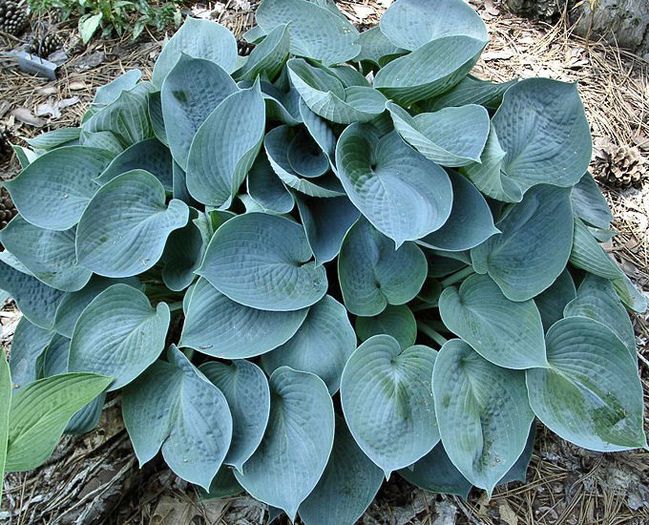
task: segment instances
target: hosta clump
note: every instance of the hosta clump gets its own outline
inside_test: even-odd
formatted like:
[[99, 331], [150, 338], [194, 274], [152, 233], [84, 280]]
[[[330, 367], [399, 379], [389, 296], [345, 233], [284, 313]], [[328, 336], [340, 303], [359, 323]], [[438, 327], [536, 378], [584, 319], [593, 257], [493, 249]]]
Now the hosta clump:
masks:
[[141, 464], [160, 453], [174, 473], [216, 495], [245, 492], [310, 524], [350, 524], [368, 508], [384, 478], [395, 472], [426, 490], [466, 495], [473, 485], [491, 493], [497, 484], [524, 477], [532, 450], [536, 418], [564, 439], [594, 451], [615, 451], [647, 446], [642, 427], [642, 392], [636, 365], [633, 328], [626, 310], [644, 311], [645, 300], [599, 244], [612, 237], [610, 211], [587, 169], [592, 152], [589, 129], [576, 86], [544, 78], [496, 84], [469, 75], [488, 39], [485, 25], [463, 0], [398, 0], [385, 14], [379, 26], [360, 34], [329, 1], [263, 0], [247, 39], [256, 45], [248, 58], [238, 57], [236, 39], [221, 25], [191, 18], [165, 45], [149, 82], [131, 70], [100, 89], [80, 127], [43, 134], [18, 150], [25, 170], [6, 186], [20, 213], [1, 233], [0, 286], [12, 295], [24, 315], [16, 331], [10, 362], [13, 389], [8, 439], [7, 470], [26, 470], [42, 463], [62, 432], [85, 432], [96, 424], [106, 393], [120, 391], [125, 424]]

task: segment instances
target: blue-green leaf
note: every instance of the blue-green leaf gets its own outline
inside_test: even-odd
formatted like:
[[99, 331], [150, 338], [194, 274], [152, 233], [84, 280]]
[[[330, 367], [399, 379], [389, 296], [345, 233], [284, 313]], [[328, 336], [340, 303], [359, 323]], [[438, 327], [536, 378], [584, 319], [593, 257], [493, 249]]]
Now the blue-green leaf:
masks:
[[534, 300], [540, 312], [544, 330], [546, 331], [557, 321], [563, 318], [566, 305], [576, 297], [576, 290], [574, 281], [567, 267], [559, 276], [550, 287], [534, 298]]
[[384, 311], [377, 315], [372, 317], [357, 317], [355, 324], [356, 333], [361, 341], [364, 341], [375, 335], [385, 334], [394, 337], [399, 343], [402, 348], [407, 348], [415, 344], [417, 333], [417, 324], [414, 316], [411, 310], [405, 305], [396, 306], [388, 305]]
[[259, 76], [266, 78], [271, 81], [278, 75], [289, 55], [290, 43], [290, 34], [287, 25], [276, 25], [269, 33], [252, 51], [243, 67], [234, 74], [239, 79], [253, 81]]
[[11, 376], [13, 385], [18, 388], [24, 387], [38, 379], [40, 371], [39, 366], [42, 356], [54, 336], [54, 332], [39, 327], [31, 323], [26, 317], [22, 317], [18, 323], [15, 330], [12, 341], [10, 359]]
[[109, 390], [115, 390], [131, 382], [155, 361], [164, 348], [166, 334], [170, 319], [169, 307], [164, 303], [158, 303], [157, 308], [152, 307], [147, 297], [140, 291], [125, 284], [115, 284], [97, 295], [83, 311], [76, 322], [72, 336], [69, 361], [69, 371], [87, 371], [107, 374], [114, 378]]

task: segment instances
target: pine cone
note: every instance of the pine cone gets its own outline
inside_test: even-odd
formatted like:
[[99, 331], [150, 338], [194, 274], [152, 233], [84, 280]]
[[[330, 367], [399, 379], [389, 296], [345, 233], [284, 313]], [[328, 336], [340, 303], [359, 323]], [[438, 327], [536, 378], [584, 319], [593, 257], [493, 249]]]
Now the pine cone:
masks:
[[55, 33], [47, 33], [45, 36], [39, 39], [35, 39], [31, 44], [29, 49], [30, 53], [36, 54], [40, 57], [46, 58], [53, 53], [63, 47], [63, 39]]
[[12, 154], [12, 148], [10, 142], [10, 135], [8, 131], [0, 127], [0, 166], [6, 162], [11, 158]]
[[4, 228], [10, 220], [18, 214], [17, 210], [14, 205], [9, 194], [5, 188], [0, 188], [0, 229]]
[[29, 13], [28, 9], [23, 1], [7, 0], [0, 0], [0, 31], [2, 31], [14, 35], [18, 35], [24, 31], [29, 22]]
[[596, 178], [605, 184], [611, 187], [625, 189], [630, 187], [639, 188], [647, 176], [649, 165], [646, 158], [641, 155], [640, 150], [636, 147], [610, 145], [609, 147], [604, 147], [596, 153], [594, 165], [594, 170]]

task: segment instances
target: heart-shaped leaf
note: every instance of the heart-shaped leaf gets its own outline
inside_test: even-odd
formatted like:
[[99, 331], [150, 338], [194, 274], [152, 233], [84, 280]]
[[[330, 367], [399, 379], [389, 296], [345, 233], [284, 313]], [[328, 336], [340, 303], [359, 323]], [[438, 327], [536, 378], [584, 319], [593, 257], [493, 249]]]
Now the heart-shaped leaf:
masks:
[[76, 239], [78, 263], [100, 275], [111, 277], [125, 277], [137, 275], [154, 266], [162, 255], [167, 238], [171, 232], [186, 225], [189, 217], [189, 209], [184, 202], [173, 199], [165, 206], [165, 191], [160, 181], [148, 172], [140, 170], [133, 170], [114, 179], [102, 187], [96, 194], [88, 205], [79, 222]]
[[[488, 273], [501, 289], [507, 298], [514, 301], [524, 301], [537, 295], [550, 286], [564, 269], [569, 258], [573, 239], [572, 210], [570, 202], [570, 192], [565, 189], [542, 185], [527, 192], [521, 202], [508, 209], [496, 226], [503, 233], [492, 237], [482, 244], [471, 250], [471, 256], [474, 267], [479, 273]], [[526, 254], [523, 259], [519, 254]]]
[[270, 376], [271, 402], [269, 423], [260, 446], [244, 466], [243, 473], [235, 472], [236, 478], [246, 491], [260, 501], [284, 510], [290, 518], [294, 519], [299, 506], [313, 490], [324, 472], [332, 449], [334, 438], [334, 413], [332, 401], [324, 382], [313, 374], [294, 370], [288, 367], [280, 367]]
[[336, 162], [340, 179], [350, 199], [366, 218], [381, 232], [395, 241], [397, 247], [407, 240], [416, 240], [442, 227], [450, 215], [453, 197], [451, 183], [447, 174], [441, 167], [415, 152], [395, 132], [381, 137], [372, 125], [351, 124], [341, 135], [336, 148]]
[[483, 359], [467, 343], [455, 338], [443, 345], [435, 363], [432, 382], [439, 430], [444, 448], [452, 462], [471, 483], [487, 490], [489, 496], [498, 482], [516, 462], [525, 448], [531, 424], [534, 416], [528, 403], [524, 372], [500, 368]]
[[219, 292], [206, 279], [201, 278], [191, 290], [191, 295], [186, 311], [186, 316], [179, 346], [192, 348], [202, 353], [228, 359], [239, 359], [263, 354], [287, 342], [297, 331], [304, 321], [308, 312], [307, 308], [295, 311], [281, 312], [258, 310], [238, 304]]
[[396, 104], [389, 102], [387, 108], [395, 125], [395, 129], [403, 139], [428, 159], [445, 166], [456, 167], [465, 166], [474, 162], [480, 162], [480, 157], [486, 144], [490, 128], [489, 115], [486, 109], [477, 105], [470, 105], [445, 108], [432, 113], [421, 113], [413, 117], [406, 111]]
[[207, 362], [200, 367], [200, 371], [224, 394], [231, 411], [233, 424], [232, 431], [232, 442], [224, 461], [228, 465], [234, 466], [239, 472], [243, 471], [244, 464], [257, 449], [262, 439], [267, 426], [270, 412], [270, 391], [266, 377], [260, 368], [250, 362], [243, 360], [235, 360], [229, 365], [217, 362]]
[[158, 303], [157, 308], [152, 307], [147, 297], [140, 291], [125, 284], [115, 284], [102, 292], [85, 308], [75, 324], [70, 347], [69, 370], [95, 372], [109, 375], [115, 379], [109, 390], [116, 390], [131, 382], [153, 363], [164, 349], [166, 334], [170, 319], [169, 307], [164, 303]]
[[364, 342], [350, 357], [343, 372], [341, 383], [341, 401], [344, 415], [350, 430], [359, 446], [372, 461], [383, 470], [387, 477], [393, 471], [410, 465], [428, 453], [439, 442], [439, 436], [430, 383], [437, 352], [427, 346], [419, 345], [402, 349], [397, 340], [387, 335], [377, 335]]
[[338, 272], [341, 290], [346, 308], [355, 315], [374, 316], [382, 312], [388, 304], [397, 305], [404, 304], [413, 299], [421, 289], [427, 274], [427, 263], [424, 254], [414, 243], [406, 243], [396, 250], [390, 240], [372, 227], [367, 221], [361, 219], [350, 229], [345, 238], [338, 261]]
[[86, 206], [99, 187], [95, 180], [109, 163], [113, 156], [108, 151], [88, 147], [70, 146], [54, 150], [36, 159], [15, 179], [4, 184], [9, 191], [12, 199], [20, 213], [26, 220], [38, 227], [63, 231], [72, 228], [79, 220]]
[[217, 106], [228, 96], [238, 91], [236, 84], [224, 69], [212, 61], [189, 57], [183, 54], [164, 80], [160, 93], [162, 114], [165, 123], [166, 135], [172, 154], [175, 160], [183, 169], [187, 169], [187, 161], [193, 139], [200, 126]]
[[530, 403], [537, 417], [550, 429], [564, 439], [590, 450], [607, 452], [646, 447], [646, 438], [643, 429], [642, 389], [635, 359], [626, 347], [611, 330], [599, 322], [583, 317], [569, 317], [554, 324], [547, 333], [547, 353], [550, 367], [546, 369], [533, 369], [526, 372]]
[[171, 346], [167, 355], [169, 361], [158, 361], [134, 383], [124, 390], [122, 401], [122, 412], [125, 424], [141, 466], [152, 458], [161, 450], [166, 463], [179, 476], [208, 490], [224, 460], [232, 438], [232, 419], [225, 396], [175, 347]]
[[383, 481], [383, 473], [360, 449], [340, 416], [336, 416], [334, 444], [328, 464], [320, 480], [311, 494], [299, 507], [300, 518], [307, 525], [336, 525], [354, 523], [361, 517], [376, 495]]
[[65, 231], [47, 230], [33, 225], [18, 215], [2, 230], [0, 237], [3, 245], [8, 250], [29, 270], [32, 275], [49, 286], [61, 290], [70, 292], [79, 290], [85, 286], [92, 275], [91, 271], [78, 265], [75, 249], [75, 229]]
[[272, 351], [262, 356], [262, 366], [269, 375], [279, 367], [284, 366], [316, 374], [326, 383], [330, 393], [335, 394], [338, 390], [342, 371], [348, 358], [356, 347], [356, 337], [344, 307], [330, 296], [326, 296], [310, 308], [305, 320], [294, 336], [289, 341]]
[[543, 328], [540, 314], [533, 300], [514, 302], [505, 297], [495, 282], [488, 276], [475, 274], [463, 281], [459, 288], [452, 286], [444, 289], [439, 299], [440, 314], [445, 325], [452, 331], [473, 347], [482, 357], [499, 366], [512, 369], [522, 369], [547, 366]]
[[237, 43], [231, 32], [223, 26], [213, 21], [188, 17], [180, 28], [166, 44], [156, 62], [153, 74], [152, 81], [156, 86], [161, 87], [165, 78], [184, 54], [191, 57], [209, 60], [220, 66], [229, 73], [235, 69], [237, 61]]
[[[325, 269], [315, 265], [304, 231], [300, 225], [286, 218], [258, 213], [250, 213], [233, 218], [220, 227], [210, 242], [201, 268], [197, 273], [204, 277], [219, 291], [237, 303], [253, 308], [272, 311], [290, 311], [302, 309], [316, 303], [326, 294], [327, 280]], [[242, 272], [249, 278], [241, 280]]]
[[229, 96], [210, 114], [197, 131], [191, 146], [187, 163], [187, 187], [191, 195], [198, 201], [211, 206], [227, 206], [236, 193], [253, 163], [261, 146], [265, 129], [265, 108], [259, 85], [255, 84], [252, 88], [236, 92]]
[[358, 42], [359, 35], [354, 26], [338, 13], [335, 13], [312, 2], [304, 0], [264, 0], [256, 10], [256, 21], [263, 30], [268, 33], [278, 26], [287, 24], [290, 37], [290, 50], [292, 54], [314, 59], [327, 65], [345, 62], [355, 57], [361, 51]]

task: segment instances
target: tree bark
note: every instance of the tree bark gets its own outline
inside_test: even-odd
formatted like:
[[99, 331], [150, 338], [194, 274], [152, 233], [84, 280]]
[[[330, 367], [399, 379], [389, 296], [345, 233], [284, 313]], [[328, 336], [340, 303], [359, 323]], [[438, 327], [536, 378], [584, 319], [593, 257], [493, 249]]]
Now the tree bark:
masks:
[[511, 11], [517, 14], [547, 21], [555, 21], [566, 11], [569, 16], [570, 22], [574, 24], [576, 33], [583, 36], [594, 35], [600, 35], [608, 40], [632, 51], [649, 60], [649, 0], [643, 0], [505, 0], [506, 4]]

